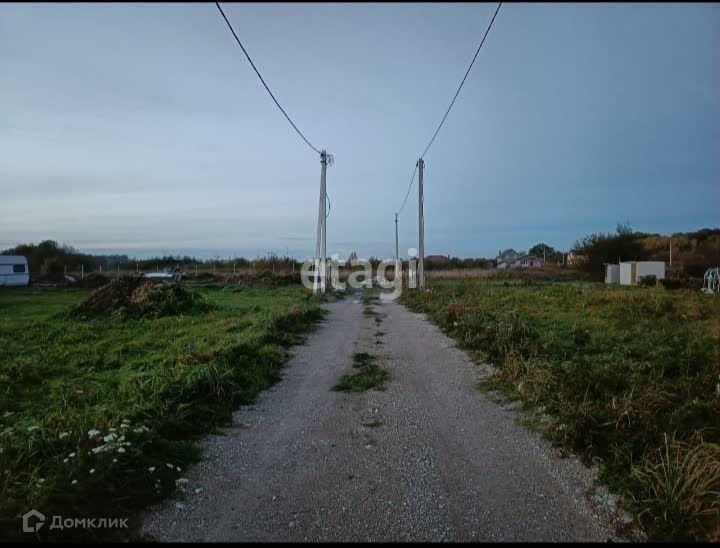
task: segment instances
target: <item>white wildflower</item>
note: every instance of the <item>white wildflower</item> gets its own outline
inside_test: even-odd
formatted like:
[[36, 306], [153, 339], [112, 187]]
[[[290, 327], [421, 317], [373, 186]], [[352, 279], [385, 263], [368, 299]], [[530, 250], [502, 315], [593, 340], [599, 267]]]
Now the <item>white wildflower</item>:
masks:
[[184, 485], [188, 483], [188, 479], [186, 478], [179, 478], [175, 481], [176, 485]]
[[102, 445], [103, 446], [99, 446], [92, 449], [92, 453], [97, 454], [105, 451], [106, 450], [106, 446]]
[[69, 460], [70, 459], [66, 458], [63, 460], [63, 463], [67, 463]]
[[125, 451], [126, 450], [122, 447], [119, 447], [117, 450], [118, 453], [124, 453]]
[[72, 480], [71, 484], [74, 485], [77, 483], [77, 480]]
[[110, 428], [107, 430], [111, 433], [112, 433], [116, 432], [116, 428]]
[[63, 439], [69, 435], [69, 433], [67, 432], [63, 432], [59, 434], [59, 439]]
[[117, 463], [117, 459], [115, 458], [113, 458], [112, 461], [113, 463]]
[[176, 471], [179, 472], [181, 472], [181, 468], [180, 467], [176, 467]]
[[175, 468], [174, 467], [172, 464], [168, 463], [167, 462], [166, 466], [171, 469]]
[[73, 452], [69, 454], [69, 458], [73, 458], [77, 455], [75, 454], [77, 453]]
[[39, 478], [38, 483], [40, 484], [44, 483], [45, 479], [46, 478]]
[[153, 466], [148, 468], [149, 472], [152, 473], [155, 471], [156, 467]]
[[116, 439], [118, 437], [114, 434], [112, 433], [108, 435], [103, 437], [103, 441], [106, 443], [108, 443]]
[[128, 428], [130, 424], [124, 423], [120, 425], [120, 428]]
[[8, 411], [7, 411], [3, 414], [3, 418], [10, 416], [14, 414], [14, 412]]
[[39, 429], [41, 427], [39, 426], [36, 425], [28, 427], [28, 432], [31, 432]]
[[100, 434], [101, 432], [97, 430], [93, 429], [89, 431], [88, 432], [88, 437], [91, 438], [92, 438]]
[[94, 468], [89, 471], [90, 474], [94, 474], [95, 470]]
[[122, 419], [122, 421], [120, 421], [124, 424], [129, 424], [130, 422], [130, 420], [128, 419]]

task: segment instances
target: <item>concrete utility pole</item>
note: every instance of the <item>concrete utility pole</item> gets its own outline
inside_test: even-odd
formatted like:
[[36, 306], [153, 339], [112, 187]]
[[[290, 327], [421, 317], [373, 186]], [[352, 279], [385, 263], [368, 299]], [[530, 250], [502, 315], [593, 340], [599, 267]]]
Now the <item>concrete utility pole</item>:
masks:
[[672, 238], [669, 238], [669, 266], [672, 266]]
[[396, 212], [395, 217], [395, 244], [396, 242], [395, 249], [395, 257], [396, 263], [399, 259], [398, 244], [398, 215]]
[[326, 203], [327, 205], [326, 189], [327, 152], [323, 149], [320, 156], [321, 164], [321, 175], [318, 219], [316, 249], [314, 284], [314, 292], [320, 292], [324, 293], [326, 289]]
[[425, 288], [424, 273], [424, 237], [423, 188], [423, 178], [424, 162], [422, 158], [418, 160], [418, 184], [419, 200], [418, 198], [419, 212], [418, 222], [419, 230], [419, 242], [418, 265], [418, 286], [421, 290]]
[[394, 280], [396, 280], [398, 276], [401, 276], [399, 265], [398, 237], [398, 214], [396, 211], [395, 216], [395, 261]]

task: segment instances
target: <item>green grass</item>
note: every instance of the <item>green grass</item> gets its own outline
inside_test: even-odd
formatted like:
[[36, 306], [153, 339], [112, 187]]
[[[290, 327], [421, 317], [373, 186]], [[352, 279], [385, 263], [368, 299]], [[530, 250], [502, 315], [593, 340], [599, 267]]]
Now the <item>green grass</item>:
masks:
[[[198, 436], [229, 422], [233, 408], [252, 402], [259, 392], [277, 380], [289, 346], [299, 341], [302, 333], [323, 316], [318, 299], [309, 296], [300, 285], [275, 288], [235, 288], [209, 284], [198, 287], [214, 306], [208, 312], [151, 319], [74, 319], [66, 313], [89, 293], [83, 290], [0, 289], [0, 493], [0, 530], [4, 539], [23, 538], [18, 517], [31, 508], [66, 517], [130, 517], [130, 525], [137, 526], [137, 511], [172, 492], [183, 468], [199, 457], [195, 442]], [[38, 532], [43, 539], [60, 539], [95, 534], [108, 535], [107, 530], [50, 530], [49, 524]], [[125, 440], [111, 439], [111, 428]], [[91, 439], [90, 430], [101, 432]]]
[[366, 352], [362, 352], [353, 354], [353, 368], [356, 370], [349, 374], [345, 374], [333, 389], [337, 391], [352, 392], [362, 392], [373, 388], [379, 390], [384, 390], [384, 383], [389, 379], [389, 375], [387, 371], [376, 364], [376, 357]]
[[624, 498], [652, 539], [720, 539], [720, 312], [720, 299], [699, 292], [613, 286], [583, 282], [540, 282], [477, 280], [434, 280], [431, 292], [405, 291], [401, 301], [414, 310], [425, 313], [474, 357], [494, 363], [498, 371], [485, 385], [521, 402], [526, 410], [541, 410], [551, 421], [544, 431], [556, 445], [573, 451], [589, 463], [599, 461], [601, 479]]

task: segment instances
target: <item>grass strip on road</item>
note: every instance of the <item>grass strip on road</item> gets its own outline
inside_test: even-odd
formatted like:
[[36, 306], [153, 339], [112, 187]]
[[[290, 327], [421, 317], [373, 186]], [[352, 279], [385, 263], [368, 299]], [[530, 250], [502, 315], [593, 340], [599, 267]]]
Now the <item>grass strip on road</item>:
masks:
[[376, 364], [377, 357], [366, 352], [362, 352], [353, 354], [353, 373], [344, 375], [340, 381], [335, 386], [333, 390], [347, 392], [362, 392], [371, 389], [384, 390], [384, 383], [389, 379], [389, 373], [383, 368]]

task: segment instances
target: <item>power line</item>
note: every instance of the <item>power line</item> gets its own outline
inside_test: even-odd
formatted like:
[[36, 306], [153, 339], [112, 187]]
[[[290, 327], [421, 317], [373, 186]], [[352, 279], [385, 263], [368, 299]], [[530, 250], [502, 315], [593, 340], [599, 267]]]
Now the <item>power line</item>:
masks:
[[468, 75], [480, 51], [497, 15], [502, 4], [502, 2], [500, 2], [485, 33], [465, 74], [461, 82], [455, 95], [432, 138], [420, 158], [422, 159], [434, 141], [444, 122], [453, 106]]
[[399, 215], [403, 210], [405, 205], [411, 189], [414, 181], [415, 175], [417, 172], [417, 163], [412, 177], [405, 197], [402, 204], [401, 208], [398, 210], [397, 215]]
[[311, 144], [300, 131], [279, 103], [269, 88], [258, 70], [242, 44], [228, 19], [217, 1], [216, 1], [216, 5], [231, 32], [247, 58], [263, 85], [277, 106], [295, 130], [306, 143], [312, 149], [318, 154], [321, 152]]
[[[490, 30], [502, 4], [502, 2], [500, 2], [484, 35], [466, 72], [447, 110], [435, 132], [420, 158], [421, 160], [427, 152], [434, 141], [445, 121], [456, 100], [473, 65], [481, 49]], [[401, 207], [397, 212], [398, 216], [403, 210], [407, 200], [417, 172], [417, 162], [415, 168], [415, 169]]]

